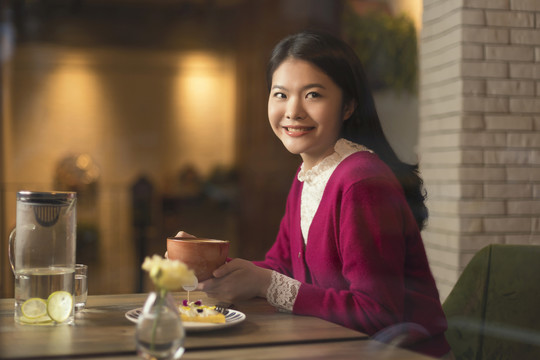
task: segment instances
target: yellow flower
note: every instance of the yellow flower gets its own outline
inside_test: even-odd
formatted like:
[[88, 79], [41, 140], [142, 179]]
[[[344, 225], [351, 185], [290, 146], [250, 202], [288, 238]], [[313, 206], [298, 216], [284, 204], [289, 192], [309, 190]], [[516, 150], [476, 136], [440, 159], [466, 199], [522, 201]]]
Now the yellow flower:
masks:
[[146, 270], [156, 287], [165, 290], [172, 291], [180, 289], [184, 285], [196, 284], [197, 279], [196, 278], [193, 271], [188, 268], [186, 264], [180, 261], [176, 260], [165, 259], [158, 255], [154, 255], [151, 257], [146, 257], [142, 265], [142, 269]]

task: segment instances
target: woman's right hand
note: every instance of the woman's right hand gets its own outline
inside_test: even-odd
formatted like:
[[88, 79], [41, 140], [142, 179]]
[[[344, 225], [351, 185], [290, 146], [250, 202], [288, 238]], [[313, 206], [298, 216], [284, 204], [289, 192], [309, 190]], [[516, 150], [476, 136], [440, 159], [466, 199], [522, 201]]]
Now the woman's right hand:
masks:
[[265, 298], [271, 282], [272, 271], [257, 266], [250, 261], [237, 258], [228, 262], [221, 266], [213, 272], [214, 277], [206, 280], [198, 284], [197, 289], [205, 292], [212, 297], [225, 301], [233, 303], [236, 301], [246, 300], [255, 297], [260, 297]]

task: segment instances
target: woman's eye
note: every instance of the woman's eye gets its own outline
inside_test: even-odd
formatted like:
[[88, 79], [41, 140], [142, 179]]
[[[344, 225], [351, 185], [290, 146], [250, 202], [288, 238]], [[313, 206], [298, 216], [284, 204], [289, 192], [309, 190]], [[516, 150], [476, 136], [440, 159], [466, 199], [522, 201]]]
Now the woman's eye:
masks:
[[306, 98], [317, 98], [321, 96], [318, 92], [309, 92], [306, 96]]
[[286, 95], [285, 94], [280, 92], [275, 92], [273, 96], [276, 98], [281, 99], [285, 99], [286, 97]]

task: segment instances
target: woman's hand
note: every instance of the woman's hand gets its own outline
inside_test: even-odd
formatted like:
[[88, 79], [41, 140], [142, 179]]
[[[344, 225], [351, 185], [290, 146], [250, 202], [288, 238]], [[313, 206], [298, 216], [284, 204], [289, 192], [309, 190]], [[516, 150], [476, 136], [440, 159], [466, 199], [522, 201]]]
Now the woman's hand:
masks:
[[251, 262], [243, 259], [234, 259], [220, 267], [213, 272], [214, 278], [205, 281], [199, 284], [197, 290], [201, 290], [205, 292], [209, 295], [224, 301], [232, 302], [240, 300], [244, 300], [259, 296], [260, 297], [266, 298], [266, 293], [271, 281], [271, 270], [262, 268], [255, 265]]

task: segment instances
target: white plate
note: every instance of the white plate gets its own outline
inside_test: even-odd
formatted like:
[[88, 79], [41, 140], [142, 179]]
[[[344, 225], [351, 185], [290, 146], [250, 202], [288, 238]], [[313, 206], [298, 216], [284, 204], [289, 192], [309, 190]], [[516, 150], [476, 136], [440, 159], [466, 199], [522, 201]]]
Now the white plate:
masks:
[[[226, 323], [211, 323], [189, 322], [184, 321], [183, 323], [185, 331], [192, 332], [198, 332], [215, 330], [236, 325], [242, 322], [246, 319], [246, 315], [239, 311], [235, 310], [229, 309], [225, 317]], [[137, 323], [138, 318], [142, 312], [142, 308], [137, 308], [126, 312], [125, 317], [132, 322]]]

